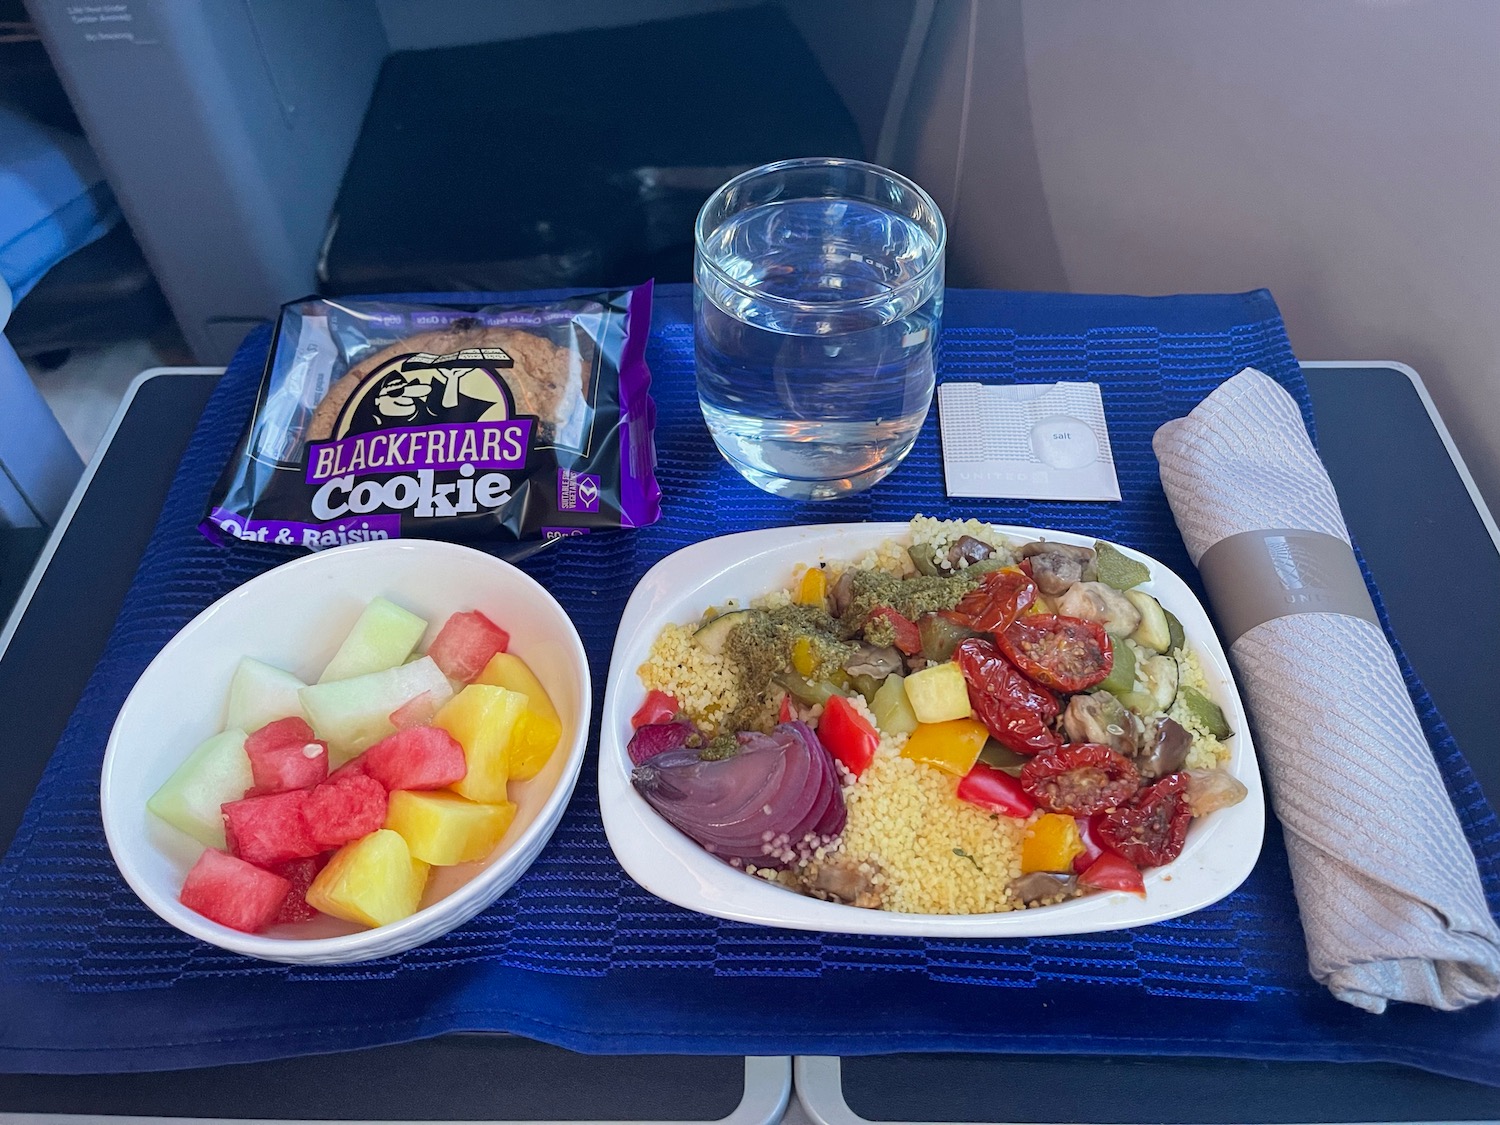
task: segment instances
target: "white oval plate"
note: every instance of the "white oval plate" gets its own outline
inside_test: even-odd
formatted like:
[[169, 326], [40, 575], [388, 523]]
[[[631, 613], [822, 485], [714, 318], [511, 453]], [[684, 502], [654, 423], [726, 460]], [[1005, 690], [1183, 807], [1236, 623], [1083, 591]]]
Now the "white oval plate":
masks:
[[[657, 814], [630, 785], [629, 720], [646, 695], [637, 673], [663, 625], [696, 621], [708, 605], [748, 599], [786, 586], [797, 564], [814, 565], [823, 560], [855, 560], [888, 539], [906, 539], [910, 528], [904, 522], [775, 528], [725, 536], [687, 547], [660, 561], [637, 585], [624, 611], [612, 657], [602, 717], [599, 762], [600, 807], [609, 842], [623, 868], [645, 889], [666, 900], [709, 915], [769, 926], [840, 933], [950, 937], [1022, 937], [1088, 933], [1145, 925], [1192, 912], [1227, 896], [1246, 878], [1258, 858], [1264, 830], [1264, 795], [1245, 713], [1221, 645], [1201, 604], [1178, 575], [1145, 554], [1121, 546], [1122, 553], [1149, 566], [1153, 579], [1140, 587], [1177, 616], [1199, 658], [1213, 698], [1221, 705], [1233, 731], [1229, 769], [1249, 790], [1245, 801], [1193, 823], [1182, 855], [1170, 865], [1145, 872], [1146, 898], [1117, 892], [1097, 893], [1054, 906], [1000, 914], [926, 915], [863, 909], [805, 897], [745, 874], [712, 856]], [[996, 525], [997, 530], [1021, 541], [1040, 538], [1092, 547], [1094, 538], [1067, 533]]]

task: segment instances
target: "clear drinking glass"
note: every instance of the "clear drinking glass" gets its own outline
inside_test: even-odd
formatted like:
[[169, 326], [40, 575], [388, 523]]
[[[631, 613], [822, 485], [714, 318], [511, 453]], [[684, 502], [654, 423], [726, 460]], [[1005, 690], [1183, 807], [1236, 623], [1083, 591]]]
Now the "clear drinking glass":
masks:
[[865, 162], [830, 157], [781, 161], [743, 173], [718, 189], [706, 202], [695, 224], [695, 340], [697, 385], [702, 412], [721, 454], [748, 480], [766, 491], [796, 499], [830, 499], [868, 488], [893, 470], [911, 449], [931, 404], [943, 297], [946, 230], [938, 207], [918, 185], [896, 173]]

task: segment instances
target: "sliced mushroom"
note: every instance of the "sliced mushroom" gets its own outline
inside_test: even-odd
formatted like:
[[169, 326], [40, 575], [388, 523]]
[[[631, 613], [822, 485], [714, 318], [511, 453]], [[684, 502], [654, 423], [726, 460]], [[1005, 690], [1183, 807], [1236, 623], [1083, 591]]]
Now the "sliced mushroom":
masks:
[[1125, 708], [1115, 697], [1104, 691], [1090, 694], [1078, 694], [1071, 698], [1062, 718], [1064, 730], [1070, 742], [1088, 742], [1102, 744], [1128, 757], [1135, 756], [1143, 728], [1139, 719]]
[[893, 646], [876, 646], [862, 641], [857, 643], [855, 653], [842, 664], [843, 670], [851, 676], [867, 675], [882, 680], [888, 675], [903, 671], [902, 653]]
[[1079, 581], [1070, 587], [1058, 603], [1058, 611], [1062, 614], [1100, 623], [1111, 636], [1122, 638], [1129, 636], [1141, 623], [1141, 613], [1120, 591], [1096, 581]]
[[994, 548], [977, 538], [963, 534], [949, 549], [946, 559], [949, 568], [953, 570], [959, 569], [962, 562], [970, 564], [988, 559], [994, 552]]
[[879, 884], [874, 880], [878, 870], [874, 864], [867, 862], [858, 863], [848, 858], [814, 860], [798, 872], [796, 888], [802, 893], [818, 899], [865, 908], [878, 909], [882, 903], [883, 897]]
[[1075, 897], [1080, 893], [1076, 876], [1041, 872], [1032, 872], [1012, 880], [1009, 886], [1010, 894], [1029, 907], [1040, 906]]
[[1184, 766], [1192, 745], [1192, 735], [1172, 719], [1163, 717], [1157, 720], [1149, 731], [1149, 740], [1143, 744], [1134, 763], [1144, 779], [1156, 779], [1180, 771]]
[[1248, 790], [1244, 784], [1223, 769], [1188, 769], [1187, 773], [1189, 780], [1186, 792], [1186, 799], [1194, 817], [1198, 817], [1240, 803], [1248, 794]]
[[1037, 541], [1022, 545], [1016, 552], [1017, 558], [1032, 558], [1032, 577], [1041, 593], [1050, 596], [1061, 595], [1076, 582], [1090, 578], [1095, 556], [1092, 549], [1065, 544]]

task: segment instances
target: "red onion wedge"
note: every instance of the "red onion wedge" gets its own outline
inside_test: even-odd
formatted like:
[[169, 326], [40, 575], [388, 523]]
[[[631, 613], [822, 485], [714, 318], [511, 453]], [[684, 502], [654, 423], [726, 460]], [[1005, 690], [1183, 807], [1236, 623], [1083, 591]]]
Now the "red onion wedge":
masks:
[[682, 720], [643, 725], [635, 730], [627, 747], [627, 753], [633, 764], [638, 765], [656, 756], [669, 751], [690, 747], [694, 755], [707, 741], [692, 722]]
[[631, 783], [664, 818], [713, 854], [737, 866], [784, 867], [808, 860], [818, 848], [829, 845], [843, 828], [847, 813], [832, 757], [804, 722], [783, 722], [768, 734], [745, 732], [737, 735], [738, 750], [728, 758], [701, 760], [696, 749], [685, 747], [658, 753], [634, 768]]

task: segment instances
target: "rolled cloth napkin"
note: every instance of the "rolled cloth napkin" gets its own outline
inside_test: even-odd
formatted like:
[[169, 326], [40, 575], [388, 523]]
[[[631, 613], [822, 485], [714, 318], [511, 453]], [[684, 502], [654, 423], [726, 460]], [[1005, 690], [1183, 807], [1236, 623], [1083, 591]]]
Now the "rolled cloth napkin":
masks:
[[1335, 492], [1290, 395], [1262, 372], [1247, 368], [1215, 390], [1191, 413], [1158, 428], [1153, 441], [1166, 494], [1190, 555], [1202, 574], [1248, 703], [1276, 814], [1282, 823], [1313, 976], [1343, 1001], [1378, 1014], [1394, 999], [1451, 1011], [1500, 995], [1500, 932], [1487, 908], [1477, 868], [1356, 563]]

